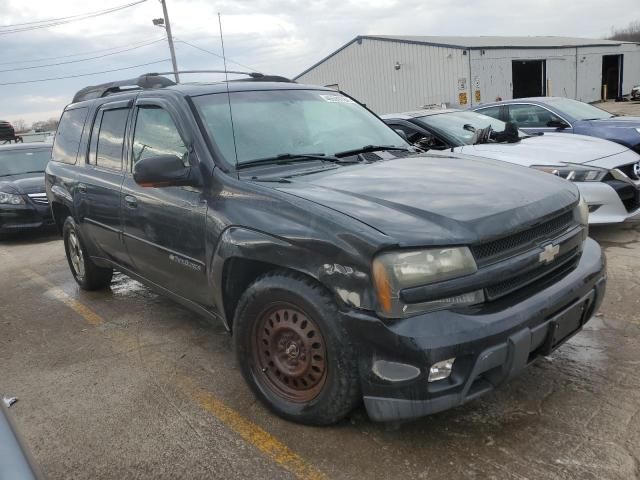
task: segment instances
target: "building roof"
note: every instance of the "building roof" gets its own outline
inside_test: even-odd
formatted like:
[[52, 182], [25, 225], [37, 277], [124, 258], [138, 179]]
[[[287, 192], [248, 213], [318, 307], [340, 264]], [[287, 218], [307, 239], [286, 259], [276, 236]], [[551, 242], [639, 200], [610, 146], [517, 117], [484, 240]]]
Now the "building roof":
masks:
[[449, 48], [468, 49], [499, 49], [516, 48], [523, 49], [588, 47], [603, 46], [619, 46], [623, 44], [638, 44], [634, 42], [630, 42], [614, 40], [594, 39], [575, 37], [543, 36], [412, 36], [390, 35], [366, 35], [358, 36], [293, 78], [295, 80], [312, 70], [350, 45], [355, 42], [361, 42], [365, 39], [401, 43], [416, 44]]
[[544, 36], [407, 36], [385, 35], [369, 35], [362, 38], [430, 45], [445, 46], [453, 48], [469, 48], [473, 49], [480, 48], [490, 49], [494, 48], [555, 48], [601, 46], [618, 46], [625, 43], [634, 43], [615, 40], [593, 39], [574, 37]]

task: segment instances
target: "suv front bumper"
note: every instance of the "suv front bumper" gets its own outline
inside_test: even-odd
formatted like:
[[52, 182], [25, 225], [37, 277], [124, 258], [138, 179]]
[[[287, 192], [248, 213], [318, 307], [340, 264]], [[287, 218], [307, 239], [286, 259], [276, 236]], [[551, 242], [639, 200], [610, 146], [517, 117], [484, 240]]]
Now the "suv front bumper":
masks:
[[[379, 421], [410, 419], [442, 411], [464, 403], [492, 390], [519, 373], [540, 356], [548, 354], [581, 329], [598, 308], [604, 295], [606, 279], [605, 260], [598, 243], [588, 238], [579, 262], [574, 270], [555, 283], [533, 294], [524, 295], [517, 292], [497, 301], [466, 309], [437, 311], [391, 322], [379, 319], [374, 315], [353, 311], [342, 313], [358, 354], [359, 367], [365, 406], [370, 417]], [[429, 369], [434, 363], [456, 357], [451, 375], [443, 380], [428, 382]]]

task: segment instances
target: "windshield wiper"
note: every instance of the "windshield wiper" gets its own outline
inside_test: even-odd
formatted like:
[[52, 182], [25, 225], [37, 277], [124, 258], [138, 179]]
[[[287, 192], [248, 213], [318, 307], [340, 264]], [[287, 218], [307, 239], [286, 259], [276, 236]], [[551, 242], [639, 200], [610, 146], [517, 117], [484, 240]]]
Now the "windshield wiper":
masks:
[[403, 147], [399, 147], [391, 145], [368, 145], [357, 149], [348, 150], [340, 152], [335, 153], [334, 156], [338, 158], [350, 156], [359, 154], [364, 153], [387, 150], [410, 151], [409, 148]]
[[242, 169], [261, 164], [283, 164], [313, 160], [318, 160], [336, 163], [353, 163], [351, 162], [346, 162], [335, 156], [329, 156], [322, 153], [309, 153], [305, 154], [284, 153], [273, 156], [255, 159], [237, 164], [236, 169]]

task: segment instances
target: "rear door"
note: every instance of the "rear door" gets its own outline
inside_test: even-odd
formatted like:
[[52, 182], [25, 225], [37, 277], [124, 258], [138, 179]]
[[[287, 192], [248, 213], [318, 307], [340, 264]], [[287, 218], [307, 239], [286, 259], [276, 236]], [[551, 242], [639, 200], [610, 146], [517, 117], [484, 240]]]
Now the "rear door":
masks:
[[147, 279], [183, 297], [202, 304], [211, 303], [211, 295], [206, 287], [207, 283], [205, 263], [205, 215], [207, 207], [202, 188], [188, 187], [143, 187], [135, 183], [132, 174], [133, 166], [141, 159], [158, 155], [174, 154], [195, 167], [197, 163], [188, 133], [178, 128], [179, 111], [163, 100], [139, 99], [134, 110], [132, 145], [128, 152], [130, 163], [123, 185], [123, 222], [125, 243], [138, 273]]
[[97, 110], [91, 130], [88, 153], [86, 160], [87, 164], [78, 178], [78, 189], [85, 200], [86, 207], [83, 222], [83, 230], [100, 250], [100, 254], [124, 265], [128, 264], [128, 258], [121, 237], [122, 230], [121, 207], [121, 188], [125, 172], [123, 158], [125, 134], [131, 111], [132, 100], [105, 103]]

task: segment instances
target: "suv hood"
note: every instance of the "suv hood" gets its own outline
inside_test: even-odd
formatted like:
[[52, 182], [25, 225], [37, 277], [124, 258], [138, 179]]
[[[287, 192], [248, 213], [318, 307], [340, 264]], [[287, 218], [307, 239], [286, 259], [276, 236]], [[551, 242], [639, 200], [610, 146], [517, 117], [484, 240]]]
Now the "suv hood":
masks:
[[32, 173], [6, 176], [0, 177], [0, 190], [9, 192], [22, 194], [39, 193], [45, 193], [44, 171], [40, 173]]
[[543, 135], [526, 138], [516, 143], [496, 143], [490, 144], [468, 145], [455, 149], [469, 155], [475, 155], [527, 166], [545, 164], [554, 165], [560, 163], [581, 163], [591, 162], [627, 151], [627, 147], [619, 144], [598, 138], [580, 135], [572, 135], [560, 133], [547, 133]]
[[424, 154], [415, 156], [348, 167], [340, 167], [312, 174], [290, 178], [291, 183], [267, 184], [281, 191], [316, 202], [360, 221], [391, 237], [400, 245], [431, 245], [470, 244], [509, 233], [537, 223], [549, 216], [574, 204], [579, 198], [578, 191], [572, 184], [552, 175], [496, 161], [467, 157], [462, 155]]

